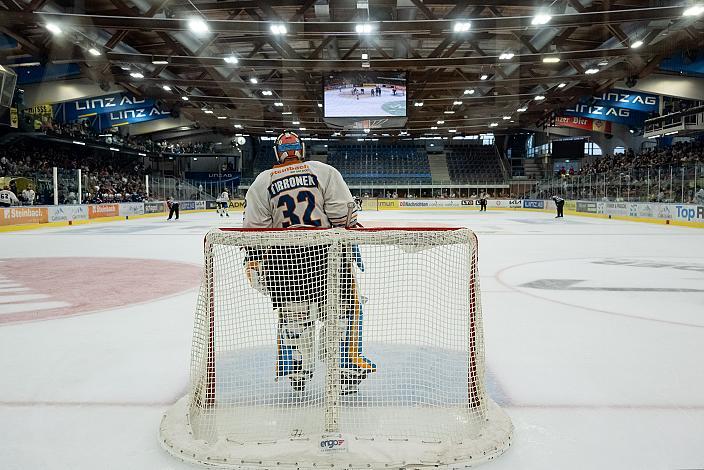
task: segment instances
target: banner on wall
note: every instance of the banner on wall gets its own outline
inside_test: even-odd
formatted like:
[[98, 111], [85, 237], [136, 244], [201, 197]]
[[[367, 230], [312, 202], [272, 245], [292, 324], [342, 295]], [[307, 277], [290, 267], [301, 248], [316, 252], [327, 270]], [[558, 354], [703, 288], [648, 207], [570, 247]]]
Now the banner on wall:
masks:
[[219, 172], [196, 172], [190, 171], [185, 173], [185, 179], [206, 182], [218, 182], [239, 184], [240, 178], [240, 173], [231, 171], [217, 173]]
[[94, 129], [101, 130], [125, 125], [150, 121], [171, 117], [170, 111], [162, 111], [155, 105], [136, 108], [112, 112], [104, 114], [99, 114], [91, 119], [91, 124]]
[[563, 116], [571, 117], [586, 118], [590, 119], [607, 121], [633, 127], [641, 126], [649, 116], [649, 113], [642, 112], [629, 109], [611, 106], [593, 105], [578, 103], [567, 109], [562, 112]]
[[48, 222], [48, 212], [47, 208], [37, 207], [18, 207], [14, 208], [0, 208], [0, 225], [18, 225], [25, 224], [44, 223]]
[[611, 89], [601, 94], [582, 99], [583, 104], [590, 102], [594, 105], [606, 107], [614, 107], [633, 110], [646, 113], [659, 112], [660, 104], [660, 97], [656, 95], [620, 89]]
[[113, 217], [119, 215], [119, 204], [92, 204], [88, 206], [88, 216], [90, 219], [106, 217]]
[[554, 127], [565, 127], [610, 134], [612, 131], [612, 126], [611, 122], [606, 121], [599, 119], [595, 119], [572, 116], [557, 116], [554, 121]]
[[130, 109], [155, 107], [156, 103], [153, 98], [140, 98], [127, 93], [114, 93], [106, 95], [87, 98], [71, 101], [59, 103], [53, 105], [53, 111], [54, 119], [58, 122], [71, 122], [81, 118], [85, 118], [102, 114], [107, 114]]
[[48, 222], [55, 222], [79, 220], [85, 220], [89, 219], [87, 206], [83, 205], [61, 205], [57, 206], [52, 206], [48, 207]]

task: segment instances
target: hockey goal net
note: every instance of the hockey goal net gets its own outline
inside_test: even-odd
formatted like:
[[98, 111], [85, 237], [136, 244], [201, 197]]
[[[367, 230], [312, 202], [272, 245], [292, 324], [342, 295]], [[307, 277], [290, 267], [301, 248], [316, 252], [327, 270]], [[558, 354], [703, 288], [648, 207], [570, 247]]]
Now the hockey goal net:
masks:
[[268, 467], [291, 468], [369, 468], [473, 465], [500, 455], [509, 445], [513, 427], [509, 418], [487, 395], [477, 260], [477, 241], [470, 229], [385, 229], [253, 230], [216, 228], [205, 237], [205, 269], [197, 305], [192, 348], [190, 392], [166, 412], [161, 423], [160, 440], [167, 451], [184, 460], [215, 466], [242, 468]]

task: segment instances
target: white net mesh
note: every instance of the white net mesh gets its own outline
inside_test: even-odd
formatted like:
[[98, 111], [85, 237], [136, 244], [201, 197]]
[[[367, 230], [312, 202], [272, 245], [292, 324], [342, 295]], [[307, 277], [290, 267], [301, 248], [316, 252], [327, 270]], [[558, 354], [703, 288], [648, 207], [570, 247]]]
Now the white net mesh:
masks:
[[192, 353], [191, 393], [166, 414], [162, 426], [162, 441], [167, 449], [187, 460], [233, 467], [284, 466], [311, 468], [321, 464], [344, 467], [438, 465], [479, 462], [499, 454], [508, 446], [512, 427], [509, 418], [487, 397], [484, 382], [484, 355], [475, 236], [469, 229], [333, 229], [261, 231], [215, 230], [208, 233], [205, 244], [205, 274], [198, 301]]

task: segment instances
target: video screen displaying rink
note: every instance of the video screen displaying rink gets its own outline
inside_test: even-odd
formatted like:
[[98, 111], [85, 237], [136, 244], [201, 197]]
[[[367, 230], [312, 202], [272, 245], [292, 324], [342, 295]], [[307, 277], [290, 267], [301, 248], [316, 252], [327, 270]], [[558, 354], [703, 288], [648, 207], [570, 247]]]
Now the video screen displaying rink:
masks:
[[356, 87], [350, 85], [337, 87], [325, 90], [324, 95], [325, 117], [406, 117], [406, 88], [399, 86], [393, 87], [386, 85], [385, 86], [369, 83]]

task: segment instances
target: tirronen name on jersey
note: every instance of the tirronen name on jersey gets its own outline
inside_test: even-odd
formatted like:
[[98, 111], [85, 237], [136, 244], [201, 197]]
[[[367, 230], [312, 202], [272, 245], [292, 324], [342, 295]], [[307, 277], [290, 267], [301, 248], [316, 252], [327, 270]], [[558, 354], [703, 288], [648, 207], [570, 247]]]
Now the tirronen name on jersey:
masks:
[[269, 187], [269, 192], [272, 197], [276, 196], [284, 191], [307, 187], [307, 188], [318, 187], [318, 180], [315, 175], [308, 174], [304, 175], [298, 175], [286, 177], [273, 181]]

